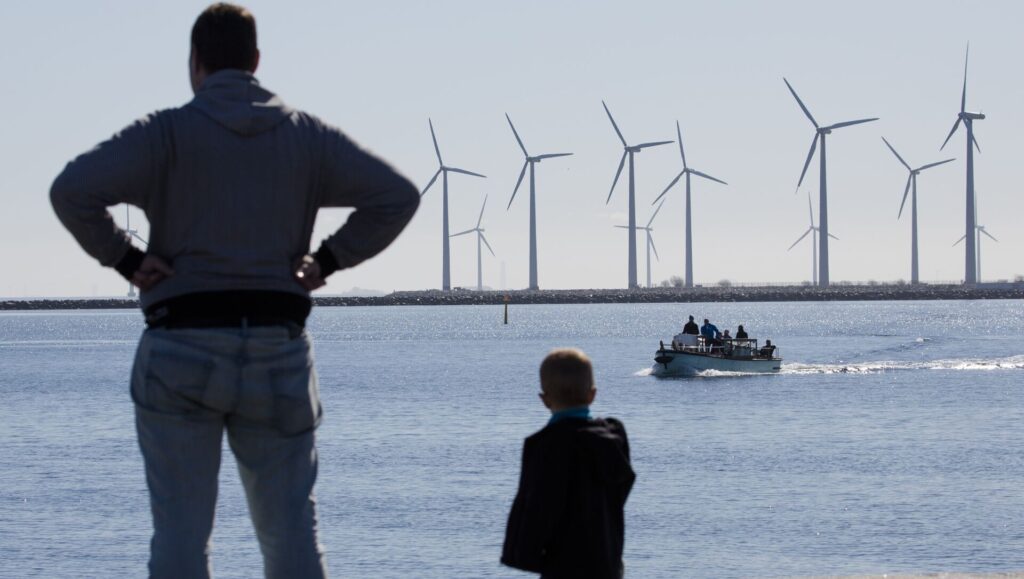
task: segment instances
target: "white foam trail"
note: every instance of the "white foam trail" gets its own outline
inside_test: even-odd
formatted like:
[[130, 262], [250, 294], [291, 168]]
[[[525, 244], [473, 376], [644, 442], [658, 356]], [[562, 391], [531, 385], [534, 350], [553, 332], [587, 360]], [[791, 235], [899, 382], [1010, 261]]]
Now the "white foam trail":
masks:
[[640, 377], [647, 376], [651, 375], [653, 372], [653, 368], [645, 368], [634, 373], [633, 375], [636, 376]]
[[786, 374], [837, 374], [841, 373], [860, 374], [881, 373], [895, 371], [922, 370], [955, 370], [978, 371], [1009, 370], [1024, 370], [1024, 355], [1003, 358], [987, 359], [982, 358], [954, 359], [915, 362], [903, 361], [880, 361], [845, 364], [816, 364], [784, 363], [781, 373]]

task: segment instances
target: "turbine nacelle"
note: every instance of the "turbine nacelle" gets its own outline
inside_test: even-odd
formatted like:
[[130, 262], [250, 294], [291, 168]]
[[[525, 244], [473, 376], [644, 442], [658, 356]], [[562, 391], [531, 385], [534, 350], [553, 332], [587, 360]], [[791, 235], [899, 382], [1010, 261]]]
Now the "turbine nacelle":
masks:
[[985, 113], [975, 112], [963, 112], [959, 114], [960, 118], [967, 120], [982, 120], [986, 118]]

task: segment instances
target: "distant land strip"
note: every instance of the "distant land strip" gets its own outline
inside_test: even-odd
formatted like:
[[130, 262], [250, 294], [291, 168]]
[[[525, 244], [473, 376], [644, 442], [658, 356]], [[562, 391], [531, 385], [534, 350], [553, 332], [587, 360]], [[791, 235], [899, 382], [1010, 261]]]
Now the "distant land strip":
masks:
[[[834, 285], [826, 287], [802, 286], [725, 287], [717, 286], [686, 288], [664, 287], [623, 290], [610, 289], [477, 291], [461, 289], [445, 292], [436, 290], [395, 292], [387, 295], [370, 297], [314, 296], [314, 304], [321, 307], [350, 306], [467, 305], [501, 305], [508, 299], [511, 304], [564, 304], [763, 302], [867, 301], [1024, 299], [1024, 282], [1011, 283], [938, 285]], [[135, 298], [40, 298], [36, 299], [0, 299], [0, 310], [43, 310], [127, 309], [139, 307]]]

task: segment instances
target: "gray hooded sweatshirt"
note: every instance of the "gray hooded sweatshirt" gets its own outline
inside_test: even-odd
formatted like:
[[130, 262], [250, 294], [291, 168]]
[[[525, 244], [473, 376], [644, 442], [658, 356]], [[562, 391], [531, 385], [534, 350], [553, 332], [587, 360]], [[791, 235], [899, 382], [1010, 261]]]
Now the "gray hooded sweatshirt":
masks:
[[167, 259], [176, 273], [140, 295], [142, 308], [189, 293], [246, 290], [276, 291], [308, 296], [308, 292], [292, 277], [295, 261], [310, 251], [310, 240], [317, 211], [322, 207], [354, 207], [346, 223], [322, 244], [341, 269], [351, 267], [387, 248], [411, 219], [420, 201], [417, 189], [385, 163], [357, 146], [340, 131], [309, 114], [289, 108], [277, 96], [263, 88], [251, 74], [238, 70], [223, 70], [209, 76], [188, 105], [150, 114], [69, 163], [52, 185], [51, 200], [58, 217], [87, 253], [106, 266], [115, 266], [133, 250], [128, 233], [115, 224], [107, 208], [124, 202], [143, 209], [150, 224], [149, 253]]

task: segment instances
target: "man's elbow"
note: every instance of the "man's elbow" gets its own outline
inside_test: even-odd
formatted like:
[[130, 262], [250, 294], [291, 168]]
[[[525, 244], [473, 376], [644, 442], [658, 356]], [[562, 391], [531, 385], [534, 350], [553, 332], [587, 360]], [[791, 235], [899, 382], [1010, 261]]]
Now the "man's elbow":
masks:
[[59, 217], [65, 214], [70, 208], [75, 193], [74, 182], [70, 175], [69, 167], [62, 171], [56, 178], [51, 186], [49, 194], [51, 205]]

